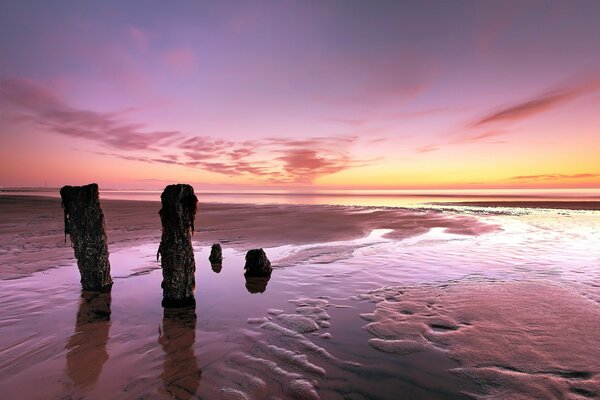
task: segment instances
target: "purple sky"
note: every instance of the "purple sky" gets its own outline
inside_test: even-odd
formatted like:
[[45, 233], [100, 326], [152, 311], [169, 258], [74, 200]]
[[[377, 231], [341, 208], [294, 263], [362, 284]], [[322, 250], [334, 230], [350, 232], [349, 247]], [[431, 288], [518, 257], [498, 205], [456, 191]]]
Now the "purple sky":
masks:
[[287, 1], [241, 2], [57, 1], [1, 1], [0, 11], [0, 185], [55, 185], [93, 181], [112, 187], [146, 187], [151, 182], [184, 180], [209, 185], [313, 185], [319, 187], [506, 187], [518, 186], [599, 187], [600, 177], [600, 1]]

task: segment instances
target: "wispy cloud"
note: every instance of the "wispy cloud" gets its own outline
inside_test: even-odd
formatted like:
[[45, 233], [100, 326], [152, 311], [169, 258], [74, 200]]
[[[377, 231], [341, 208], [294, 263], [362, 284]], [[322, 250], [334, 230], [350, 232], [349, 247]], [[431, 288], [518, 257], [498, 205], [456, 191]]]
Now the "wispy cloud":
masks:
[[426, 153], [436, 151], [446, 146], [477, 143], [481, 142], [496, 143], [506, 143], [496, 139], [510, 132], [504, 127], [510, 122], [525, 119], [550, 110], [584, 95], [600, 90], [600, 78], [597, 74], [571, 79], [569, 84], [564, 84], [560, 87], [549, 90], [528, 100], [504, 107], [478, 118], [474, 122], [468, 123], [434, 143], [426, 143], [416, 148], [417, 153]]
[[548, 174], [530, 175], [513, 176], [507, 180], [514, 181], [546, 181], [574, 179], [579, 179], [600, 178], [600, 173], [580, 173], [578, 174]]
[[394, 113], [389, 115], [390, 118], [399, 119], [416, 118], [425, 117], [433, 115], [438, 114], [453, 112], [462, 111], [461, 109], [454, 107], [436, 107], [432, 108], [414, 111], [403, 111]]
[[459, 135], [450, 140], [449, 143], [453, 144], [470, 143], [474, 143], [488, 140], [505, 134], [507, 131], [501, 131], [498, 130], [494, 131], [477, 132], [473, 133], [470, 132]]
[[185, 152], [187, 159], [184, 163], [188, 166], [198, 167], [206, 170], [231, 176], [242, 175], [250, 175], [260, 179], [280, 183], [309, 183], [323, 176], [335, 173], [349, 168], [365, 165], [368, 161], [355, 159], [350, 153], [350, 148], [357, 140], [357, 136], [327, 136], [307, 138], [281, 138], [273, 137], [241, 142], [218, 140], [207, 137], [195, 137], [187, 139], [179, 146], [183, 148], [193, 148], [194, 151]]
[[163, 55], [163, 60], [171, 70], [175, 73], [184, 74], [188, 74], [193, 72], [197, 69], [198, 65], [198, 61], [195, 53], [192, 49], [188, 48], [180, 48], [169, 51]]
[[464, 144], [470, 144], [483, 142], [496, 143], [504, 143], [496, 138], [507, 133], [506, 131], [499, 131], [501, 130], [480, 132], [477, 131], [473, 132], [467, 130], [466, 132], [462, 132], [458, 134], [454, 134], [448, 135], [446, 139], [435, 143], [431, 143], [420, 146], [415, 149], [417, 153], [421, 154], [433, 152], [441, 149], [445, 146], [448, 146]]
[[411, 98], [424, 91], [430, 85], [431, 73], [422, 57], [415, 54], [409, 56], [387, 55], [390, 57], [376, 58], [343, 54], [336, 54], [314, 64], [307, 66], [312, 74], [321, 78], [317, 91], [316, 99], [324, 103], [348, 106], [354, 106], [358, 105], [363, 108], [376, 108], [388, 104], [398, 104]]
[[441, 147], [439, 145], [433, 144], [429, 144], [425, 145], [417, 147], [416, 152], [422, 154], [432, 152], [437, 150]]
[[[144, 124], [127, 123], [121, 119], [121, 112], [102, 113], [70, 107], [54, 94], [37, 86], [28, 80], [18, 79], [1, 79], [0, 84], [0, 104], [13, 109], [20, 120], [29, 122], [47, 131], [75, 138], [85, 139], [97, 142], [108, 148], [128, 150], [157, 150], [161, 146], [169, 143], [181, 133], [177, 131], [146, 131]], [[129, 112], [125, 109], [123, 113]]]
[[337, 118], [333, 117], [324, 119], [328, 122], [332, 122], [346, 125], [355, 126], [361, 126], [367, 123], [367, 119], [353, 118]]
[[492, 123], [513, 121], [527, 118], [542, 113], [559, 106], [585, 94], [598, 90], [600, 86], [598, 77], [593, 77], [580, 82], [548, 91], [532, 98], [503, 108], [483, 116], [473, 123], [473, 127], [479, 127]]
[[107, 150], [95, 153], [132, 161], [184, 166], [231, 176], [245, 175], [260, 181], [283, 183], [309, 183], [323, 176], [366, 164], [371, 161], [355, 159], [351, 154], [351, 149], [359, 137], [349, 135], [300, 138], [268, 137], [254, 140], [228, 140], [207, 136], [191, 136], [179, 131], [151, 131], [143, 124], [126, 122], [123, 117], [132, 110], [104, 113], [74, 108], [65, 103], [59, 96], [36, 85], [31, 81], [20, 79], [1, 79], [0, 84], [0, 105], [11, 110], [19, 121], [31, 123], [45, 131], [97, 143]]
[[149, 41], [148, 36], [145, 32], [140, 29], [136, 27], [131, 26], [128, 30], [129, 35], [131, 40], [137, 51], [144, 52], [148, 50], [149, 46]]
[[354, 160], [349, 153], [349, 147], [358, 140], [356, 136], [338, 136], [334, 137], [319, 137], [306, 140], [281, 140], [269, 139], [274, 145], [273, 151], [280, 154], [276, 159], [284, 164], [282, 165], [285, 175], [291, 177], [294, 182], [306, 183], [314, 180], [321, 176], [332, 174], [353, 167], [363, 165], [369, 162]]
[[[197, 151], [184, 152], [176, 160], [165, 155], [161, 158], [118, 154], [113, 154], [116, 158], [153, 163], [175, 164], [204, 170], [229, 176], [249, 176], [261, 181], [275, 183], [310, 183], [319, 178], [350, 168], [368, 165], [373, 160], [357, 160], [350, 155], [349, 147], [357, 138], [340, 136], [338, 137], [323, 137], [307, 139], [266, 138], [251, 142], [220, 141], [207, 137], [195, 137], [183, 140], [187, 148], [192, 141]], [[177, 147], [183, 149], [179, 143]]]

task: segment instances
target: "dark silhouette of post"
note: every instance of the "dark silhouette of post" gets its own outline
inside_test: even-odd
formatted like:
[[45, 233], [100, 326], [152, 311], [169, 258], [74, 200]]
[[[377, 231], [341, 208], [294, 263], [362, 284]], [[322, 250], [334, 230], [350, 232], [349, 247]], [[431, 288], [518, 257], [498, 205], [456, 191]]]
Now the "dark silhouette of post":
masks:
[[163, 290], [163, 307], [183, 307], [195, 304], [194, 294], [195, 282], [195, 263], [191, 239], [194, 229], [194, 221], [197, 209], [197, 198], [191, 185], [184, 184], [168, 185], [161, 195], [162, 208], [159, 212], [162, 224], [162, 235], [157, 256], [160, 256], [163, 279], [161, 286]]
[[72, 244], [80, 273], [83, 290], [98, 291], [109, 291], [113, 283], [110, 273], [109, 253], [108, 251], [106, 229], [103, 212], [100, 206], [99, 198], [98, 185], [94, 183], [83, 186], [65, 186], [60, 189], [60, 193], [64, 212], [64, 222], [65, 240], [68, 233]]
[[272, 271], [272, 267], [270, 262], [266, 254], [262, 248], [258, 249], [253, 249], [248, 251], [245, 257], [245, 277], [270, 277]]
[[223, 261], [222, 250], [220, 244], [216, 243], [214, 244], [213, 244], [211, 248], [211, 252], [209, 258], [209, 262], [210, 260], [212, 270], [217, 273], [221, 273], [220, 272], [222, 268], [222, 259]]
[[263, 293], [266, 289], [268, 283], [272, 272], [272, 266], [264, 250], [261, 248], [259, 249], [253, 249], [248, 251], [245, 257], [245, 265], [244, 267], [245, 271], [244, 275], [246, 280], [245, 286], [249, 293], [255, 294], [256, 293]]
[[76, 387], [82, 389], [95, 384], [105, 363], [109, 358], [107, 347], [110, 325], [111, 303], [111, 293], [103, 293], [82, 291], [79, 308], [76, 318], [75, 331], [66, 344], [67, 353], [66, 357], [67, 373]]
[[211, 246], [211, 252], [209, 257], [209, 261], [213, 264], [217, 264], [222, 263], [223, 258], [222, 254], [222, 250], [220, 244], [216, 243]]

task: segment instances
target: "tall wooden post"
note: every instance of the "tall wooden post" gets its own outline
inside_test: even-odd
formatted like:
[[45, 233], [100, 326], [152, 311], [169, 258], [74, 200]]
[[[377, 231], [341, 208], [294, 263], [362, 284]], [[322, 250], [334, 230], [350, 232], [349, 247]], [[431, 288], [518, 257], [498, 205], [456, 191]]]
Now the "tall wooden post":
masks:
[[197, 209], [197, 198], [191, 185], [184, 184], [168, 185], [161, 195], [162, 208], [159, 212], [162, 224], [162, 235], [158, 253], [161, 258], [161, 266], [163, 274], [163, 281], [161, 285], [163, 290], [163, 307], [181, 307], [195, 304], [194, 294], [195, 280], [195, 263], [191, 239], [194, 229], [194, 221]]
[[64, 186], [60, 190], [64, 212], [64, 220], [65, 240], [67, 233], [70, 237], [81, 277], [81, 283], [84, 290], [97, 291], [109, 291], [113, 283], [110, 273], [109, 253], [108, 251], [106, 229], [103, 212], [100, 206], [99, 198], [98, 185], [94, 183], [83, 186]]

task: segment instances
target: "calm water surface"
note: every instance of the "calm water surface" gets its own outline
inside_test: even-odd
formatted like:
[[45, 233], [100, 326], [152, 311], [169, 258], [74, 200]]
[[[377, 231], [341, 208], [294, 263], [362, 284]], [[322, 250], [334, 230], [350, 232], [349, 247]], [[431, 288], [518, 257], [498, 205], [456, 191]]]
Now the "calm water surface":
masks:
[[[298, 192], [279, 190], [248, 192], [211, 192], [196, 190], [200, 202], [209, 203], [270, 204], [308, 204], [359, 206], [412, 207], [420, 207], [427, 203], [442, 202], [497, 201], [600, 201], [600, 189], [505, 189], [499, 190], [489, 189], [479, 190], [317, 190], [310, 192]], [[100, 199], [160, 201], [161, 190], [100, 190]], [[59, 197], [59, 189], [33, 190], [22, 190], [0, 189], [0, 194], [21, 194]]]

